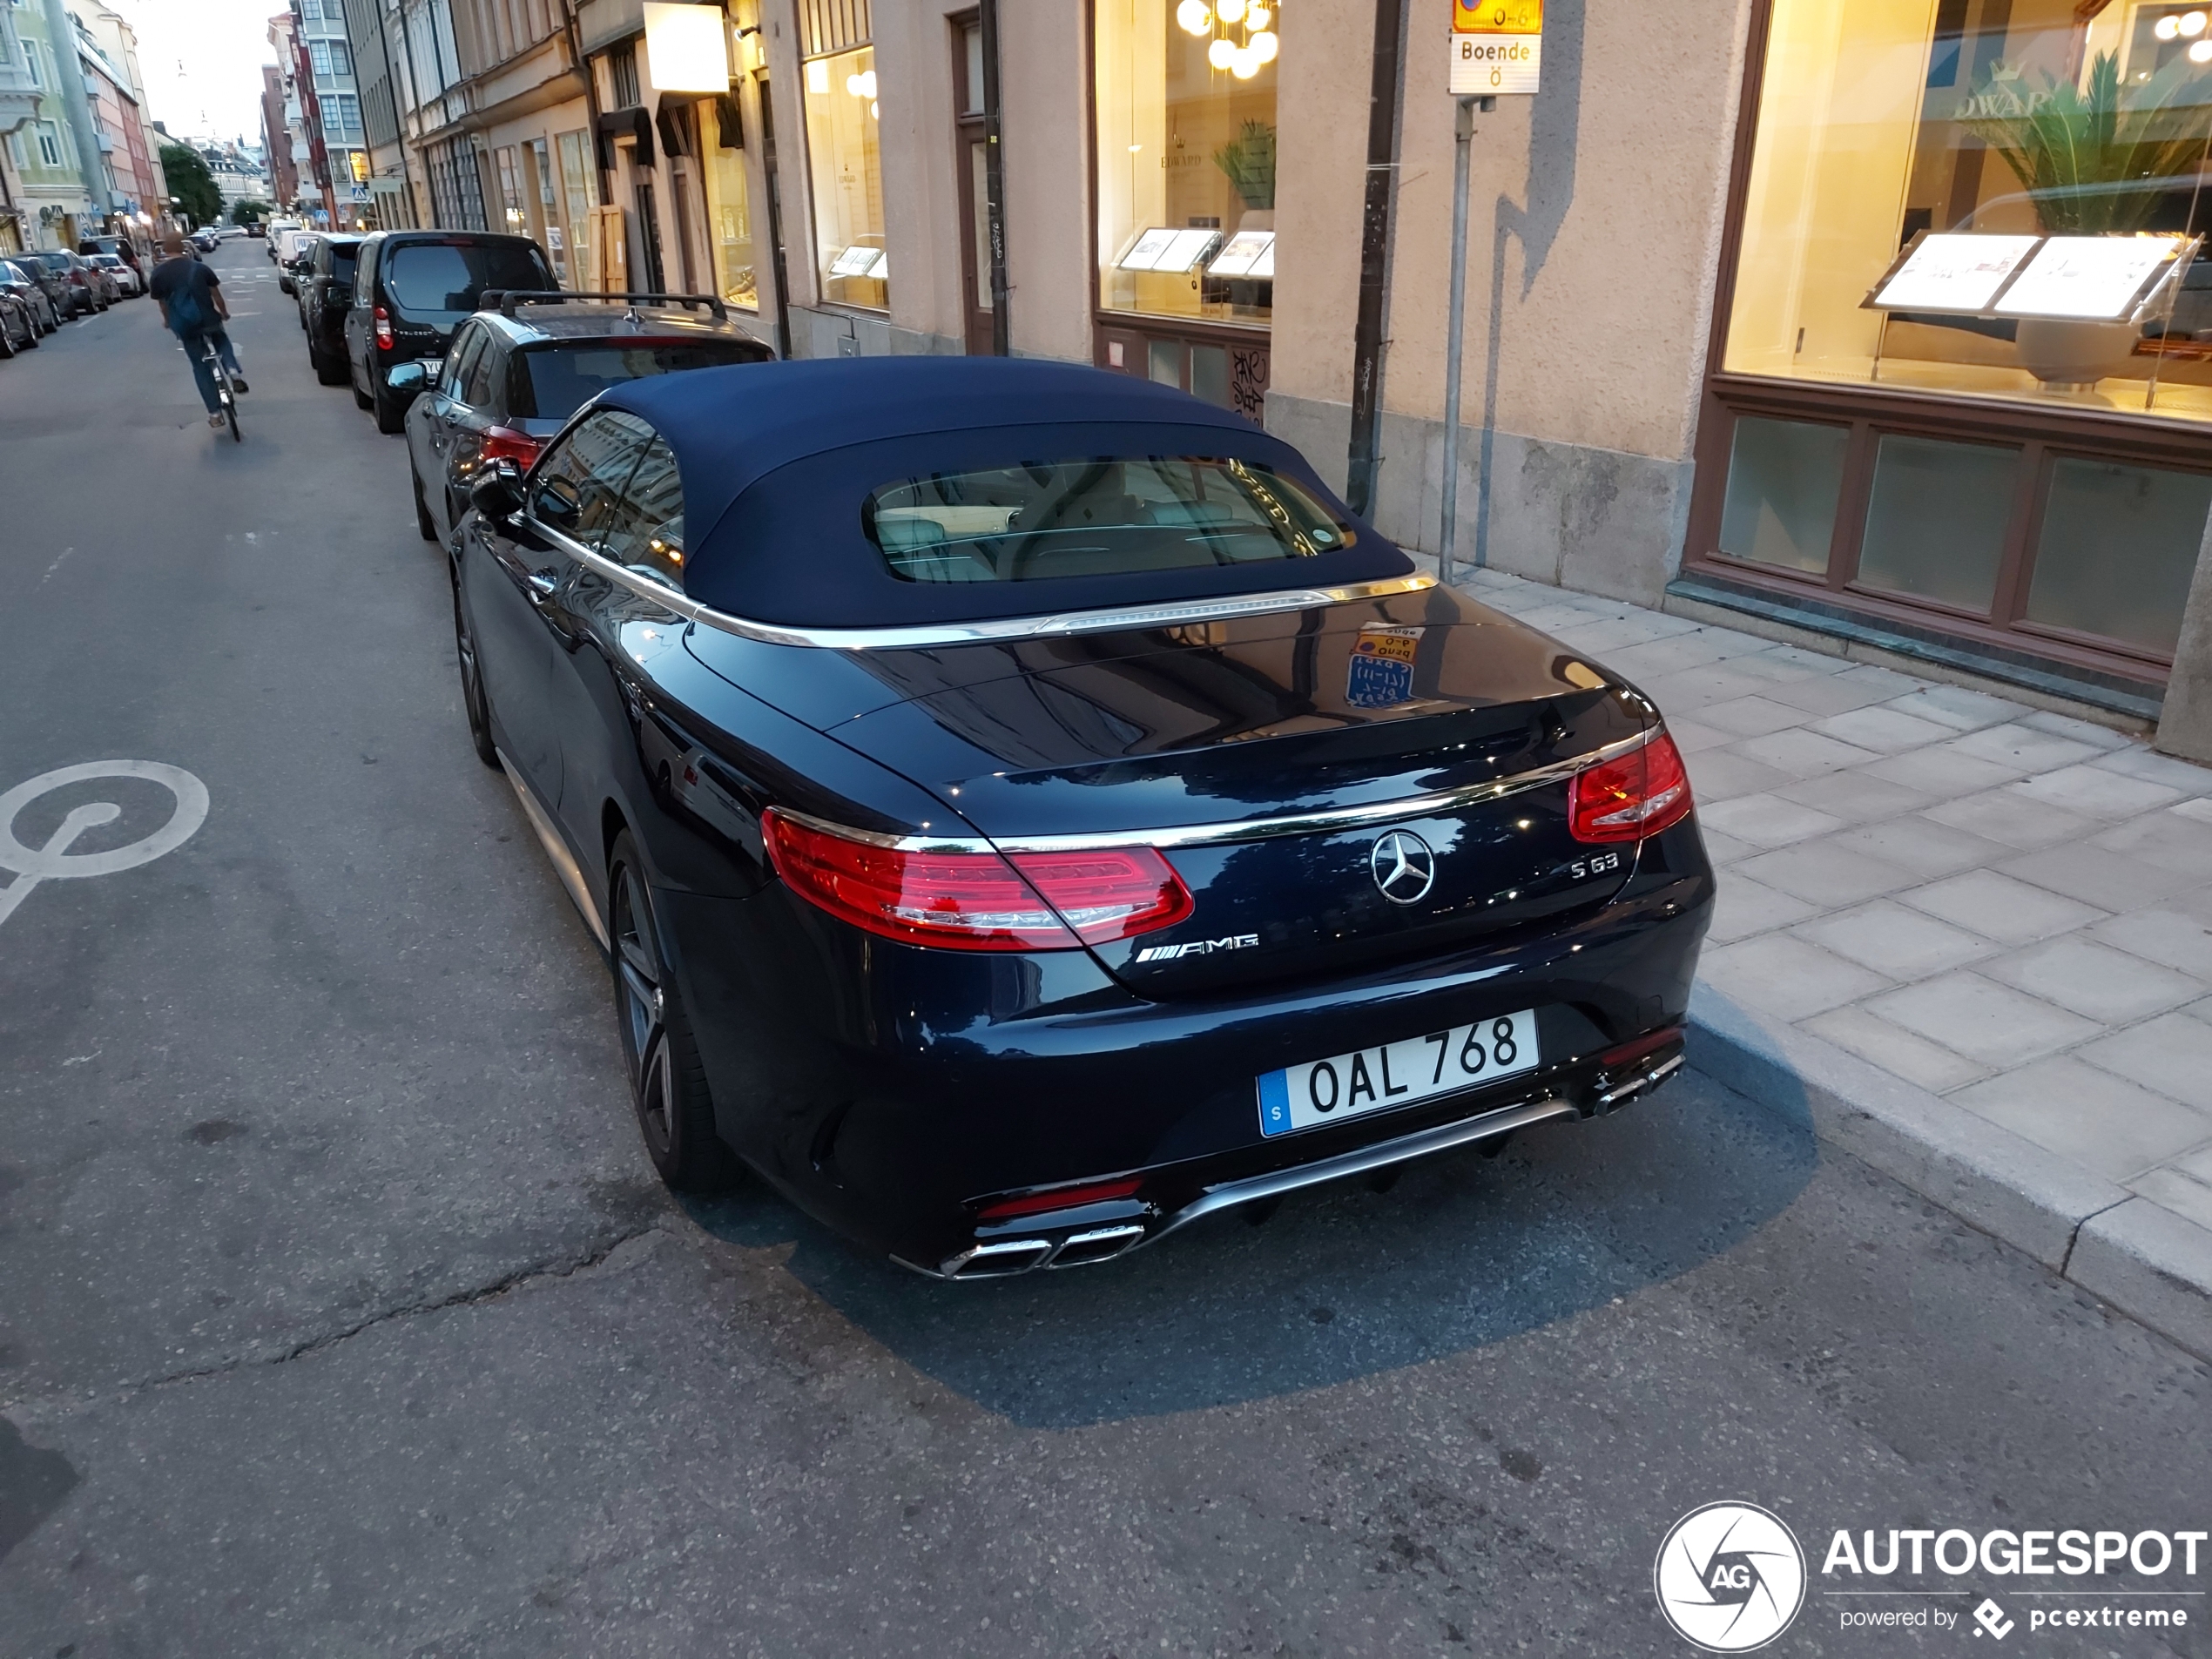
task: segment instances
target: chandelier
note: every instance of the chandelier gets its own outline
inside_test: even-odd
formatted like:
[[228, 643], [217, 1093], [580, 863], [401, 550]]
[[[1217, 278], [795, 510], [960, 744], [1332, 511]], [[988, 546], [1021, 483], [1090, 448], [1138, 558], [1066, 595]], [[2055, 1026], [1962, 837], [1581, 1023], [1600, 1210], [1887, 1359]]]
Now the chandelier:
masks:
[[1210, 40], [1207, 54], [1211, 66], [1244, 81], [1251, 79], [1279, 54], [1279, 40], [1272, 27], [1272, 8], [1258, 0], [1181, 0], [1176, 14], [1177, 24], [1191, 37]]

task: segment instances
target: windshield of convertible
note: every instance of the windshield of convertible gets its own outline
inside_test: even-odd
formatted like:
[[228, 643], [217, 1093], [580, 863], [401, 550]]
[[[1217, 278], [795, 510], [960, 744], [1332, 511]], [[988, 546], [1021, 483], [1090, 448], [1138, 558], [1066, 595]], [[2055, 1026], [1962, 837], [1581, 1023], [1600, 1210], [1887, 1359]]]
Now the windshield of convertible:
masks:
[[934, 583], [1011, 582], [1229, 566], [1317, 556], [1350, 545], [1353, 533], [1305, 489], [1263, 464], [1231, 459], [1154, 456], [1062, 461], [902, 479], [877, 488], [862, 508], [863, 527], [893, 575], [906, 581]]

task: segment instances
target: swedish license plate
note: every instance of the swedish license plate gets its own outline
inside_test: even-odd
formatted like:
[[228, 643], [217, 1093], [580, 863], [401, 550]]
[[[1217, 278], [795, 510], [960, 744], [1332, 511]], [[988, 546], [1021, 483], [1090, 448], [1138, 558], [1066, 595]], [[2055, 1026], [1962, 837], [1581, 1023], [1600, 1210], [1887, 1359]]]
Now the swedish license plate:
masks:
[[1257, 1078], [1257, 1091], [1262, 1135], [1270, 1136], [1325, 1125], [1371, 1111], [1401, 1106], [1532, 1070], [1540, 1063], [1534, 1011], [1529, 1010], [1275, 1070]]

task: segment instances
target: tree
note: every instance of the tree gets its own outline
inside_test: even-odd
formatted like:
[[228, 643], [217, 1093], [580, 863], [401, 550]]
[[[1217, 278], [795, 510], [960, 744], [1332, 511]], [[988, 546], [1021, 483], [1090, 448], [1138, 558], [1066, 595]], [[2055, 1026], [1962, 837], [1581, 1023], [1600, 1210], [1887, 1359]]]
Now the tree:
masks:
[[249, 199], [231, 202], [228, 211], [233, 223], [243, 227], [267, 218], [271, 211], [267, 204]]
[[204, 158], [195, 151], [183, 145], [165, 145], [159, 147], [159, 158], [172, 196], [179, 199], [183, 212], [197, 226], [213, 222], [221, 213], [222, 199]]

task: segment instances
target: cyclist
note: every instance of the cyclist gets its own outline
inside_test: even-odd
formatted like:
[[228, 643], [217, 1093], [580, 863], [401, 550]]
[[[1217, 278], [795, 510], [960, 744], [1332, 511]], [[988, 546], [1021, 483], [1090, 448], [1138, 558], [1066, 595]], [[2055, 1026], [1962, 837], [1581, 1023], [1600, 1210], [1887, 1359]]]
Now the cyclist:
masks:
[[225, 423], [213, 370], [206, 358], [211, 343], [219, 354], [234, 391], [244, 394], [248, 388], [239, 369], [235, 351], [222, 325], [230, 316], [213, 269], [186, 253], [183, 236], [172, 233], [163, 239], [164, 260], [152, 273], [148, 290], [159, 304], [165, 324], [179, 340], [187, 356], [212, 428]]

